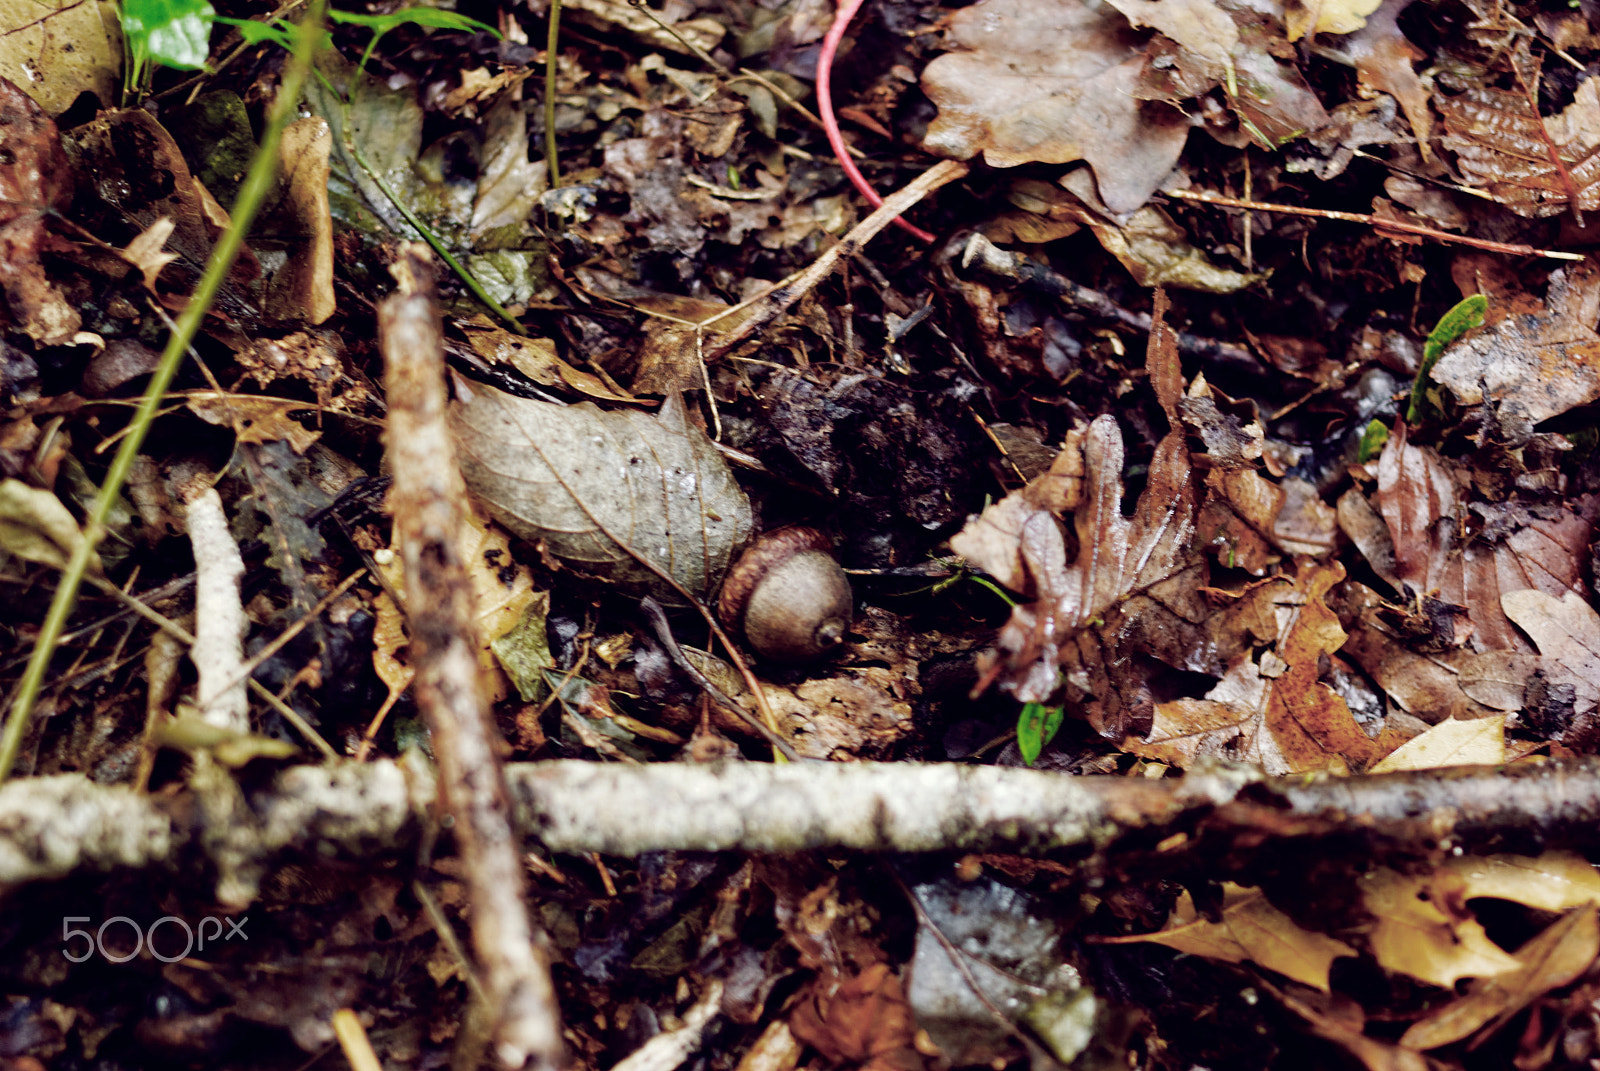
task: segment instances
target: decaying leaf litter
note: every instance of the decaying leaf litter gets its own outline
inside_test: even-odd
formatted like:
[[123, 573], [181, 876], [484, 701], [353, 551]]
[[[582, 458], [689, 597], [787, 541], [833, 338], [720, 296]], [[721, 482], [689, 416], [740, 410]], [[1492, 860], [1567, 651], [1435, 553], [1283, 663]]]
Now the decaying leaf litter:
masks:
[[[1247, 4], [866, 4], [838, 34], [827, 3], [638, 6], [567, 2], [547, 84], [545, 8], [337, 12], [261, 211], [86, 558], [83, 521], [140, 392], [220, 239], [284, 69], [284, 29], [214, 28], [210, 71], [122, 76], [105, 4], [11, 15], [0, 67], [5, 315], [0, 503], [7, 692], [16, 691], [64, 563], [83, 556], [90, 570], [30, 718], [5, 789], [9, 1060], [301, 1064], [308, 1054], [369, 1043], [391, 1065], [482, 1061], [820, 1066], [1271, 1066], [1296, 1058], [1379, 1067], [1578, 1066], [1594, 1058], [1598, 885], [1587, 859], [1600, 667], [1594, 569], [1597, 280], [1587, 256], [1600, 105], [1586, 71], [1600, 47], [1585, 13], [1469, 3]], [[707, 607], [752, 533], [815, 527], [851, 572], [855, 617], [839, 650], [808, 666], [756, 660]], [[378, 343], [379, 303], [419, 239], [432, 245], [452, 408], [402, 398]], [[464, 514], [458, 539], [415, 557], [433, 507], [388, 487], [384, 424], [453, 436], [467, 495], [443, 446], [406, 465]], [[914, 835], [924, 762], [995, 775], [930, 789], [972, 807]], [[1396, 820], [1353, 821], [1336, 794], [1386, 772], [1409, 801]], [[839, 814], [878, 814], [870, 830], [824, 821], [803, 783], [842, 764], [872, 778], [833, 789]], [[249, 942], [168, 947], [184, 925], [249, 916]], [[562, 840], [539, 779], [558, 785], [594, 832]], [[835, 123], [884, 210], [848, 184], [822, 128]], [[669, 774], [639, 796], [560, 763], [613, 764], [617, 777]], [[1442, 326], [1474, 294], [1482, 326]], [[831, 70], [831, 114], [817, 116], [817, 70]], [[200, 539], [218, 503], [232, 540]], [[432, 344], [387, 343], [391, 363]], [[936, 239], [882, 229], [900, 216]]]

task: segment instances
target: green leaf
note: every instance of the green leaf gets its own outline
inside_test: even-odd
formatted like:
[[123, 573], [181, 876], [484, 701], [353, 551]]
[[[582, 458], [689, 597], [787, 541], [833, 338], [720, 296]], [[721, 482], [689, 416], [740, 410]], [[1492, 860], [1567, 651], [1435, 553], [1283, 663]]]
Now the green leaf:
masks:
[[1482, 325], [1487, 307], [1487, 298], [1479, 293], [1463, 299], [1443, 315], [1426, 340], [1421, 364], [1414, 382], [1406, 416], [1407, 424], [1414, 424], [1425, 416], [1430, 408], [1426, 390], [1432, 368], [1444, 351], [1472, 329]]
[[280, 19], [273, 23], [217, 16], [215, 22], [235, 28], [245, 43], [252, 45], [268, 42], [277, 44], [286, 50], [293, 49], [293, 26]]
[[217, 14], [208, 0], [124, 0], [121, 10], [121, 20], [137, 71], [149, 62], [179, 69], [199, 69], [204, 67], [208, 56], [210, 30]]
[[1380, 454], [1389, 437], [1388, 427], [1379, 420], [1373, 419], [1362, 434], [1358, 447], [1358, 463], [1365, 464]]
[[1041, 703], [1031, 702], [1024, 705], [1020, 713], [1017, 728], [1017, 740], [1020, 752], [1026, 764], [1030, 766], [1036, 761], [1043, 749], [1054, 737], [1062, 724], [1064, 713], [1064, 707], [1047, 708]]

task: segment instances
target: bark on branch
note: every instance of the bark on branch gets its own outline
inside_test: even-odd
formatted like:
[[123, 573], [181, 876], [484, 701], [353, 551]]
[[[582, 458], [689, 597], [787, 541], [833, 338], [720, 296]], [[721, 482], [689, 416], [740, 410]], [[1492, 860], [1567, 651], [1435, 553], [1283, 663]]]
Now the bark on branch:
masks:
[[[811, 850], [1008, 852], [1080, 856], [1121, 847], [1142, 851], [1180, 832], [1199, 848], [1220, 845], [1228, 851], [1270, 851], [1288, 841], [1351, 837], [1404, 850], [1537, 850], [1545, 846], [1600, 847], [1600, 758], [1534, 766], [1475, 768], [1317, 781], [1261, 779], [1243, 770], [1221, 770], [1162, 782], [950, 764], [663, 764], [623, 767], [574, 760], [506, 766], [514, 829], [551, 851], [629, 856], [655, 850], [734, 850], [763, 853]], [[225, 854], [210, 854], [220, 880], [258, 874], [287, 858], [361, 858], [413, 850], [437, 798], [434, 774], [421, 760], [288, 768], [229, 817]], [[0, 887], [124, 867], [174, 867], [222, 841], [204, 827], [206, 811], [184, 795], [157, 798], [63, 774], [0, 785]]]

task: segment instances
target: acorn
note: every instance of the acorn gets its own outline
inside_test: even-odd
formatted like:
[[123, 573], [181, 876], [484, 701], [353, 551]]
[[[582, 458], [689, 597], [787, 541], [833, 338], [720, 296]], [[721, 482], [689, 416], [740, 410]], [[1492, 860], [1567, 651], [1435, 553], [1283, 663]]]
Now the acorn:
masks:
[[724, 623], [740, 631], [760, 656], [774, 661], [796, 663], [818, 659], [843, 643], [851, 622], [853, 598], [849, 582], [832, 552], [831, 543], [823, 533], [810, 527], [791, 526], [765, 533], [747, 548], [727, 573], [718, 599], [718, 612]]

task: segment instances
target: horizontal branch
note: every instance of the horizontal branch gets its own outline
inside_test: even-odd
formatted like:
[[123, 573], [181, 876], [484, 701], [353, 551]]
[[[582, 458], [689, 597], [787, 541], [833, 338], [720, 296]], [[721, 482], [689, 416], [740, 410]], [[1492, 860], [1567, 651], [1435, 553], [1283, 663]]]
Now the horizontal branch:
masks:
[[[506, 767], [517, 832], [551, 851], [632, 856], [655, 850], [978, 852], [1085, 855], [1119, 846], [1144, 849], [1179, 832], [1209, 846], [1251, 850], [1285, 840], [1353, 836], [1411, 851], [1438, 848], [1535, 850], [1546, 845], [1600, 846], [1600, 758], [1557, 763], [1315, 780], [1265, 780], [1246, 770], [1223, 769], [1160, 781], [951, 764], [659, 764], [630, 767], [570, 760]], [[71, 775], [27, 779], [0, 786], [0, 887], [60, 878], [78, 871], [177, 866], [196, 855], [209, 859], [222, 886], [249, 890], [274, 863], [287, 858], [361, 858], [413, 849], [431, 819], [437, 782], [427, 764], [414, 756], [398, 762], [291, 767], [240, 801], [237, 787], [201, 786], [169, 797], [141, 795]]]

